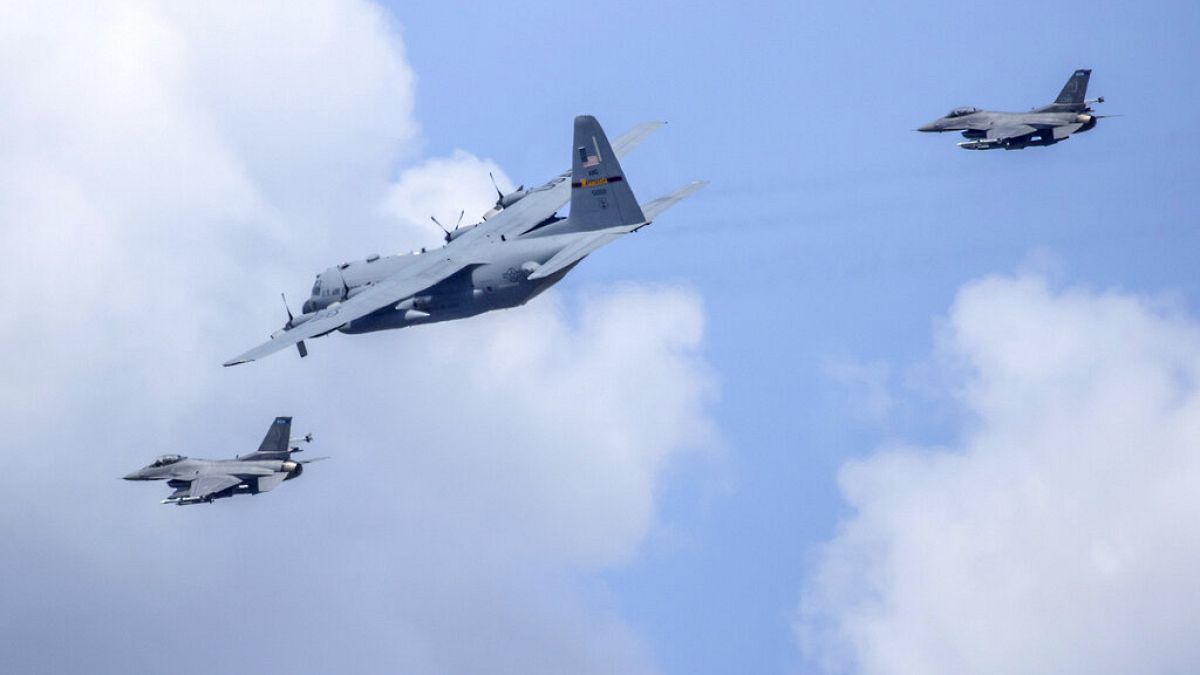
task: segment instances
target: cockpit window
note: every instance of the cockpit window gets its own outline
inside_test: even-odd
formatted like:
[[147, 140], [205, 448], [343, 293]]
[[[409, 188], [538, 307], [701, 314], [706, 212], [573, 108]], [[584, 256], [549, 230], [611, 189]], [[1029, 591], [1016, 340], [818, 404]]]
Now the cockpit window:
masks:
[[974, 107], [961, 107], [951, 110], [945, 117], [960, 117], [978, 112], [978, 109]]
[[311, 294], [312, 296], [316, 296], [320, 294], [321, 281], [319, 276], [314, 283]]
[[175, 454], [169, 454], [167, 455], [163, 455], [157, 458], [151, 465], [153, 467], [165, 466], [182, 460], [185, 457]]

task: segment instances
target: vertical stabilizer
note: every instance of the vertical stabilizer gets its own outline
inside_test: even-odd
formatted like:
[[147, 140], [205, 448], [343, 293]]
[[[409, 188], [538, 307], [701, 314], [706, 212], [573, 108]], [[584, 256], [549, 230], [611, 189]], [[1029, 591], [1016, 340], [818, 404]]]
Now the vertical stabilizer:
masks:
[[622, 171], [619, 161], [599, 123], [590, 115], [575, 117], [572, 157], [572, 187], [569, 218], [565, 229], [569, 231], [589, 231], [619, 226], [640, 224], [645, 220], [641, 209]]
[[248, 455], [242, 455], [240, 459], [287, 459], [291, 456], [289, 447], [292, 417], [276, 417], [275, 418], [257, 451]]
[[1080, 69], [1075, 71], [1062, 89], [1054, 103], [1055, 105], [1078, 106], [1083, 106], [1090, 77], [1091, 69]]

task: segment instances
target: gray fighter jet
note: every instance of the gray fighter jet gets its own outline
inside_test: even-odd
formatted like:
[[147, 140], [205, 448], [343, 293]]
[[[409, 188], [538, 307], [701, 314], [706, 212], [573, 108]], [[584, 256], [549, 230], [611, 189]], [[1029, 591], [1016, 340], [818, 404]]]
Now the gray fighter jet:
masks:
[[[520, 306], [560, 280], [587, 255], [627, 234], [648, 225], [668, 208], [706, 184], [696, 181], [648, 203], [639, 204], [618, 161], [663, 123], [640, 124], [611, 144], [594, 116], [575, 117], [571, 168], [539, 186], [503, 194], [479, 224], [445, 230], [445, 245], [435, 250], [383, 257], [376, 255], [330, 268], [319, 274], [298, 317], [287, 310], [288, 320], [272, 339], [224, 363], [228, 366], [253, 361], [295, 344], [302, 357], [308, 355], [304, 340], [339, 331], [350, 335], [470, 317], [491, 310]], [[556, 212], [569, 201], [569, 216], [560, 218]]]
[[1052, 145], [1068, 138], [1073, 134], [1090, 130], [1096, 125], [1097, 120], [1105, 116], [1092, 114], [1090, 104], [1104, 102], [1104, 97], [1085, 101], [1086, 91], [1091, 73], [1090, 69], [1075, 70], [1054, 103], [1022, 113], [987, 111], [972, 107], [955, 108], [943, 117], [917, 129], [923, 132], [961, 131], [968, 140], [957, 144], [960, 148], [978, 150], [1002, 148], [1008, 150], [1022, 149], [1029, 146], [1043, 146]]
[[149, 465], [123, 477], [127, 480], [166, 480], [175, 491], [160, 503], [182, 505], [205, 503], [239, 494], [256, 494], [270, 491], [284, 481], [292, 479], [302, 474], [304, 465], [327, 458], [322, 457], [298, 461], [291, 458], [292, 453], [301, 451], [296, 442], [312, 442], [311, 433], [299, 439], [290, 439], [291, 417], [278, 417], [274, 421], [257, 451], [229, 460], [192, 459], [176, 454], [162, 455]]

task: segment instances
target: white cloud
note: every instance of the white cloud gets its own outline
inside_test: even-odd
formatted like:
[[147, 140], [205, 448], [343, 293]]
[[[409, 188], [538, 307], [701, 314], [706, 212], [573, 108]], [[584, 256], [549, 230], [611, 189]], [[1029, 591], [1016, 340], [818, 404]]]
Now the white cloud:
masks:
[[456, 150], [449, 158], [430, 158], [418, 165], [406, 169], [390, 187], [381, 207], [381, 213], [401, 221], [406, 229], [404, 239], [419, 242], [421, 246], [439, 246], [442, 242], [443, 233], [429, 218], [434, 216], [447, 228], [454, 229], [460, 212], [464, 213], [462, 224], [466, 226], [480, 222], [482, 215], [494, 205], [496, 194], [488, 176], [489, 172], [496, 176], [497, 184], [511, 191], [511, 183], [498, 165], [489, 160], [482, 160], [462, 150]]
[[853, 513], [821, 552], [817, 569], [806, 589], [799, 632], [807, 653], [830, 670], [869, 673], [1189, 673], [1200, 667], [1200, 649], [1191, 638], [1200, 589], [1195, 572], [1200, 559], [1200, 323], [1174, 308], [1129, 294], [1050, 289], [1042, 278], [1028, 277], [986, 279], [963, 288], [949, 316], [938, 354], [957, 373], [955, 390], [969, 414], [960, 439], [949, 448], [903, 448], [883, 451], [845, 466], [838, 479]]
[[[701, 357], [704, 309], [690, 290], [630, 286], [591, 294], [568, 310], [553, 291], [518, 310], [400, 332], [316, 339], [305, 362], [290, 353], [229, 370], [217, 364], [268, 335], [280, 322], [279, 289], [303, 289], [322, 266], [404, 240], [415, 248], [431, 231], [415, 229], [430, 214], [479, 213], [494, 200], [486, 172], [499, 167], [465, 153], [415, 164], [419, 140], [411, 113], [414, 81], [393, 24], [373, 5], [347, 1], [189, 7], [131, 2], [88, 8], [39, 2], [0, 13], [0, 250], [6, 251], [0, 372], [0, 428], [4, 428], [0, 568], [0, 662], [18, 671], [209, 671], [214, 660], [234, 669], [309, 672], [646, 672], [653, 660], [585, 575], [630, 561], [655, 527], [655, 499], [664, 466], [709, 442], [711, 377]], [[312, 452], [334, 456], [269, 496], [228, 500], [208, 508], [168, 508], [156, 504], [165, 486], [123, 483], [116, 478], [164, 451], [227, 457], [253, 446], [276, 414], [291, 414], [319, 439]], [[219, 654], [197, 656], [196, 645], [221, 645]], [[397, 161], [413, 166], [393, 182]]]

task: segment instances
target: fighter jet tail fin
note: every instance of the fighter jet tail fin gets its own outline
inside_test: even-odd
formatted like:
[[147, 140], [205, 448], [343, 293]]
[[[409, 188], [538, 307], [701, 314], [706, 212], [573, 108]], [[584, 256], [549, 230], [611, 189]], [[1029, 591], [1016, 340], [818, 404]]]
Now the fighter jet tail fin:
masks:
[[289, 446], [292, 417], [277, 417], [271, 425], [257, 451], [248, 455], [241, 456], [242, 459], [287, 459], [291, 456]]
[[1074, 72], [1062, 89], [1054, 102], [1055, 105], [1083, 105], [1085, 100], [1086, 94], [1091, 72], [1091, 69], [1079, 69]]
[[565, 230], [574, 232], [598, 230], [643, 223], [646, 219], [623, 173], [619, 161], [599, 123], [590, 114], [574, 118], [574, 142], [572, 152], [572, 186], [569, 217]]

